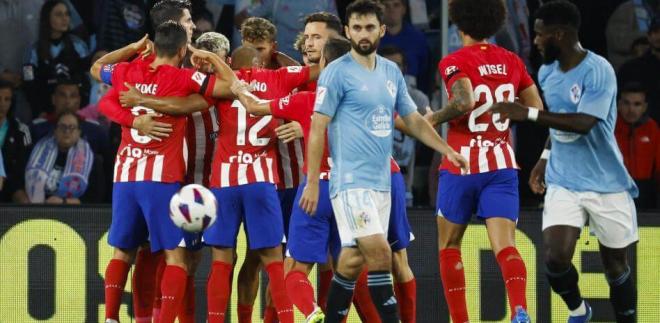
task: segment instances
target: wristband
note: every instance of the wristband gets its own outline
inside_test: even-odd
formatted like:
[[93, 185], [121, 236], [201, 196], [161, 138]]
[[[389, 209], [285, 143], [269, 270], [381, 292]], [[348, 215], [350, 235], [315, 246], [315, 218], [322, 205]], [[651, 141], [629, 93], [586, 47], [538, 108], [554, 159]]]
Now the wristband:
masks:
[[551, 151], [550, 149], [544, 149], [540, 157], [540, 159], [548, 160], [547, 159], [549, 158]]
[[536, 122], [538, 118], [539, 112], [540, 111], [536, 108], [530, 107], [528, 109], [527, 120], [534, 122]]

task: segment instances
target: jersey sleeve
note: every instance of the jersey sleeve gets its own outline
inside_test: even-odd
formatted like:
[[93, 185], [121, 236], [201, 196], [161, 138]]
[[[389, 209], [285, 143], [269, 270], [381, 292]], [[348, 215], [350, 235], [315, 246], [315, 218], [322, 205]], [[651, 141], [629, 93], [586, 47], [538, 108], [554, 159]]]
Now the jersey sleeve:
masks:
[[601, 120], [605, 120], [610, 112], [610, 108], [612, 105], [612, 100], [616, 100], [616, 80], [612, 67], [608, 68], [602, 64], [598, 64], [596, 68], [589, 73], [586, 74], [581, 96], [580, 101], [577, 107], [577, 112], [587, 114], [597, 118]]
[[277, 118], [301, 122], [305, 122], [305, 120], [309, 120], [313, 112], [314, 94], [309, 92], [299, 92], [270, 102], [270, 110], [272, 115]]
[[122, 126], [128, 127], [132, 127], [135, 116], [127, 109], [122, 108], [119, 102], [119, 95], [115, 87], [113, 87], [102, 97], [98, 104], [99, 106], [99, 111], [104, 115], [110, 120]]
[[456, 80], [468, 76], [462, 69], [462, 67], [459, 61], [455, 55], [449, 55], [441, 60], [438, 67], [441, 76], [444, 82], [447, 93], [451, 93], [450, 89]]
[[319, 79], [316, 94], [316, 98], [314, 107], [314, 111], [328, 116], [332, 118], [335, 114], [340, 103], [343, 98], [343, 78], [337, 64], [332, 64], [323, 71]]
[[206, 100], [209, 105], [214, 104], [215, 100], [212, 98], [213, 94], [213, 89], [215, 85], [216, 79], [215, 75], [208, 75], [192, 69], [187, 69], [181, 74], [184, 80], [182, 80], [187, 87], [190, 94], [195, 93], [201, 94]]
[[276, 73], [284, 92], [288, 93], [299, 87], [303, 85], [309, 81], [309, 66], [286, 66], [288, 67], [283, 67], [277, 70]]
[[408, 91], [407, 86], [403, 77], [402, 73], [397, 69], [397, 90], [395, 110], [400, 116], [405, 117], [410, 114], [416, 111], [417, 108]]

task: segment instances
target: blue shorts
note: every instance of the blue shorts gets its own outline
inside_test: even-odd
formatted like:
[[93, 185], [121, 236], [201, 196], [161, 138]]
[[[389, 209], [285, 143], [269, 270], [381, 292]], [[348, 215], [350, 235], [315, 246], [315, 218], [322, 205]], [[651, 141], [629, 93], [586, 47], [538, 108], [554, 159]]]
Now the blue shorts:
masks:
[[406, 207], [406, 188], [403, 175], [399, 172], [391, 174], [391, 207], [388, 231], [388, 242], [390, 243], [392, 251], [398, 251], [408, 247], [410, 245], [411, 237], [411, 229], [408, 221]]
[[319, 199], [316, 214], [313, 216], [308, 215], [298, 204], [304, 188], [304, 185], [299, 186], [293, 206], [287, 246], [287, 256], [291, 257], [297, 261], [308, 263], [327, 263], [328, 251], [332, 255], [334, 259], [338, 259], [339, 253], [341, 250], [341, 244], [331, 203], [329, 192], [329, 182], [326, 180], [319, 180]]
[[178, 247], [185, 247], [198, 250], [201, 246], [200, 241], [200, 234], [187, 232], [177, 227], [170, 218], [169, 202], [171, 198], [180, 188], [180, 183], [146, 182], [122, 182], [114, 183], [112, 202], [112, 220], [107, 241], [111, 246], [123, 249], [134, 249], [149, 240], [153, 252], [163, 250], [172, 250]]
[[211, 189], [218, 202], [218, 216], [216, 222], [204, 232], [203, 241], [208, 245], [218, 247], [235, 248], [237, 244], [237, 236], [242, 222], [247, 238], [249, 249], [273, 248], [280, 245], [284, 237], [283, 226], [280, 204], [275, 186], [271, 183], [260, 182], [230, 187]]
[[465, 175], [458, 175], [452, 174], [445, 170], [440, 171], [436, 204], [436, 214], [445, 218], [452, 223], [461, 224], [466, 224], [470, 221], [472, 214], [476, 213], [478, 218], [485, 219], [493, 217], [502, 217], [517, 222], [519, 210], [518, 171], [514, 169], [505, 169], [484, 173]]
[[293, 208], [294, 202], [298, 190], [298, 186], [294, 188], [283, 189], [277, 191], [280, 203], [280, 208], [281, 206], [283, 220], [285, 236], [288, 237], [289, 224]]

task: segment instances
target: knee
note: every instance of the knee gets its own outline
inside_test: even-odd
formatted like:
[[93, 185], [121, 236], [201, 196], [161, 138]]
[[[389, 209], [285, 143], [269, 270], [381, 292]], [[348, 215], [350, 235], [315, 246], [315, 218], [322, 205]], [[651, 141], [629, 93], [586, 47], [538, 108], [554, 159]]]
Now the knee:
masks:
[[560, 250], [546, 249], [545, 252], [544, 261], [548, 269], [553, 272], [561, 272], [567, 270], [571, 265], [571, 253]]
[[369, 270], [380, 271], [386, 270], [391, 272], [392, 262], [392, 254], [389, 245], [385, 244], [372, 248], [365, 255], [365, 260]]
[[614, 280], [620, 277], [629, 270], [628, 263], [624, 260], [611, 260], [611, 258], [608, 262], [604, 260], [604, 268], [606, 276], [609, 280]]
[[121, 260], [122, 261], [131, 264], [134, 262], [136, 254], [136, 250], [130, 249], [125, 249], [115, 248], [113, 255], [113, 259]]

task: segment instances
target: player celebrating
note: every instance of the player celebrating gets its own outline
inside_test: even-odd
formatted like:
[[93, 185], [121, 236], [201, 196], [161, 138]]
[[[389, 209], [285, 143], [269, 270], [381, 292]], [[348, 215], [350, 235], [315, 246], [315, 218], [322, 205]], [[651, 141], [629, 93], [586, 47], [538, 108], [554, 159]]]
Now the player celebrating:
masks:
[[[163, 297], [160, 322], [174, 322], [186, 285], [188, 265], [186, 250], [179, 246], [189, 246], [192, 237], [177, 228], [164, 214], [168, 213], [167, 204], [161, 201], [169, 199], [178, 189], [185, 174], [185, 159], [183, 151], [185, 119], [165, 115], [163, 122], [172, 124], [172, 135], [160, 142], [141, 135], [136, 131], [124, 128], [122, 132], [122, 141], [115, 166], [115, 184], [113, 188], [113, 217], [108, 240], [117, 249], [109, 267], [127, 267], [138, 245], [146, 240], [148, 231], [152, 251], [164, 250], [167, 266], [164, 271], [161, 289]], [[225, 82], [233, 80], [233, 73], [218, 59], [213, 61], [216, 73], [224, 79], [217, 82], [212, 76], [208, 81], [206, 76], [193, 70], [181, 70], [175, 67], [180, 65], [186, 51], [186, 33], [183, 27], [174, 22], [167, 22], [157, 27], [155, 41], [156, 58], [152, 62], [137, 60], [131, 63], [122, 63], [115, 65], [111, 83], [120, 88], [126, 82], [133, 84], [141, 91], [155, 95], [167, 95], [180, 96], [201, 91], [208, 95], [232, 95], [222, 89], [227, 89]], [[123, 291], [123, 284], [113, 282], [114, 276], [106, 276], [106, 292]], [[138, 106], [133, 108], [133, 113], [148, 112], [148, 108]]]
[[319, 199], [319, 171], [324, 144], [324, 133], [329, 123], [328, 138], [333, 165], [330, 178], [330, 194], [341, 240], [343, 246], [328, 298], [326, 322], [341, 322], [346, 315], [353, 293], [355, 282], [365, 262], [370, 270], [368, 277], [369, 290], [383, 322], [398, 322], [390, 272], [391, 266], [391, 250], [385, 237], [390, 213], [390, 192], [389, 159], [392, 147], [391, 132], [395, 108], [415, 135], [423, 142], [444, 153], [458, 168], [468, 163], [447, 145], [418, 113], [408, 94], [401, 72], [394, 64], [376, 55], [376, 49], [386, 27], [382, 24], [383, 6], [372, 0], [358, 0], [347, 7], [348, 25], [345, 30], [351, 41], [352, 50], [328, 66], [319, 82], [308, 147], [308, 175], [300, 204], [307, 213], [315, 214]]
[[560, 295], [570, 310], [569, 323], [588, 322], [592, 315], [591, 309], [581, 296], [578, 286], [578, 274], [571, 261], [580, 231], [588, 218], [590, 229], [597, 236], [606, 278], [610, 285], [610, 299], [618, 322], [636, 322], [636, 307], [637, 293], [626, 255], [630, 246], [638, 240], [636, 212], [632, 197], [637, 196], [637, 188], [626, 170], [614, 136], [616, 116], [616, 81], [614, 69], [606, 59], [581, 47], [578, 37], [580, 14], [575, 4], [563, 0], [545, 3], [538, 10], [535, 21], [536, 43], [546, 63], [539, 69], [539, 79], [549, 111], [539, 111], [532, 105], [521, 105], [513, 103], [499, 104], [492, 110], [514, 121], [528, 120], [549, 127], [552, 149], [544, 152], [531, 174], [530, 185], [533, 191], [540, 194], [544, 192], [543, 176], [547, 185], [543, 223], [544, 251], [547, 277], [553, 290]]
[[465, 294], [465, 280], [460, 248], [463, 235], [473, 213], [485, 221], [491, 245], [501, 270], [509, 299], [512, 322], [529, 322], [526, 301], [526, 269], [522, 258], [516, 248], [514, 237], [519, 208], [517, 166], [514, 153], [509, 143], [509, 121], [498, 121], [499, 117], [487, 111], [494, 102], [511, 101], [517, 98], [524, 104], [542, 108], [540, 96], [521, 59], [514, 54], [497, 46], [488, 43], [488, 39], [500, 29], [506, 16], [506, 10], [501, 0], [455, 0], [450, 3], [449, 15], [460, 31], [463, 43], [463, 48], [443, 58], [438, 66], [450, 98], [448, 105], [431, 116], [433, 124], [451, 121], [447, 141], [471, 163], [466, 176], [461, 175], [460, 170], [445, 161], [441, 164], [437, 197], [437, 216], [440, 272], [445, 296], [453, 322], [468, 322]]
[[[289, 295], [293, 302], [306, 317], [306, 322], [322, 322], [325, 317], [314, 301], [314, 291], [308, 276], [315, 262], [321, 264], [327, 260], [328, 250], [336, 258], [339, 254], [340, 244], [328, 191], [328, 179], [330, 172], [330, 161], [329, 154], [326, 147], [321, 163], [321, 170], [320, 187], [322, 191], [317, 212], [313, 217], [305, 213], [298, 205], [294, 205], [291, 220], [291, 224], [287, 246], [287, 266], [286, 285]], [[305, 138], [308, 138], [315, 99], [315, 92], [303, 91], [280, 99], [267, 101], [259, 100], [255, 97], [243, 86], [236, 84], [231, 87], [249, 113], [257, 115], [272, 115], [276, 117], [299, 122], [303, 128]], [[325, 44], [320, 64], [321, 68], [346, 53], [350, 50], [350, 43], [342, 38], [329, 38]], [[298, 189], [295, 202], [299, 201], [303, 189]]]

